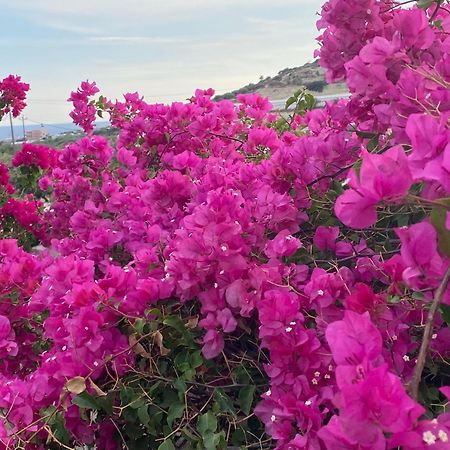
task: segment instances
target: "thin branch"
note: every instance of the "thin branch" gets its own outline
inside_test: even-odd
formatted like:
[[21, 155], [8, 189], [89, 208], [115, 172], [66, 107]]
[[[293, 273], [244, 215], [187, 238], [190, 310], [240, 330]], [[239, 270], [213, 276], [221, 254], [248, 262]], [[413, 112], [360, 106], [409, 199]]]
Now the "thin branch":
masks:
[[315, 184], [325, 179], [332, 178], [333, 178], [340, 175], [346, 171], [351, 169], [353, 167], [354, 163], [352, 163], [342, 168], [336, 172], [332, 174], [329, 174], [323, 175], [314, 180], [307, 184], [307, 187], [310, 187]]
[[408, 0], [401, 3], [396, 4], [393, 6], [385, 10], [381, 11], [382, 14], [389, 12], [404, 5], [411, 3], [416, 2], [416, 0]]
[[49, 437], [54, 441], [61, 447], [67, 450], [75, 450], [75, 448], [67, 446], [56, 437], [49, 426], [45, 425], [47, 426], [44, 426], [44, 430], [48, 433]]
[[417, 361], [409, 387], [410, 394], [416, 401], [418, 398], [419, 385], [422, 377], [422, 373], [424, 368], [427, 355], [429, 348], [433, 330], [433, 325], [435, 316], [446, 290], [450, 279], [450, 266], [449, 266], [441, 283], [436, 291], [435, 297], [431, 305], [427, 318]]
[[439, 10], [441, 6], [442, 0], [437, 0], [436, 5], [436, 7], [432, 15], [429, 20], [430, 23], [433, 22], [434, 18], [436, 17]]

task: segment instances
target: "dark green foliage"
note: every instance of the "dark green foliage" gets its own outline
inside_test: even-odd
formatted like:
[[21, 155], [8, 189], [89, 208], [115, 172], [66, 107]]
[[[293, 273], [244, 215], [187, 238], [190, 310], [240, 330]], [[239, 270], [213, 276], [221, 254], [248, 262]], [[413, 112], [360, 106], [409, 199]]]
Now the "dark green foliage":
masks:
[[134, 371], [123, 378], [102, 382], [102, 391], [90, 388], [73, 398], [72, 403], [78, 405], [84, 419], [99, 421], [107, 417], [114, 421], [121, 432], [115, 437], [130, 449], [147, 449], [164, 450], [179, 449], [206, 450], [225, 449], [232, 445], [245, 449], [264, 441], [264, 448], [271, 448], [270, 439], [265, 435], [262, 423], [251, 413], [261, 393], [269, 388], [261, 365], [268, 360], [253, 339], [257, 330], [252, 329], [252, 321], [240, 324], [239, 331], [228, 337], [224, 353], [213, 361], [204, 359], [201, 352], [201, 341], [202, 331], [198, 326], [197, 311], [174, 301], [147, 311], [146, 317], [134, 320], [124, 319], [122, 327], [130, 337], [130, 342], [137, 360]]

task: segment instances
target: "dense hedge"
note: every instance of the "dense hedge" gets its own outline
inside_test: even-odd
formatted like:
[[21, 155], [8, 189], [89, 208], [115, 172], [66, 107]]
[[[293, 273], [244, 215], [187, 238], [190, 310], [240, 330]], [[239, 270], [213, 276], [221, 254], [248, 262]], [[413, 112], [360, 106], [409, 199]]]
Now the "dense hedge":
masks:
[[[254, 94], [238, 96], [238, 103], [212, 101], [214, 90], [200, 90], [186, 103], [148, 105], [138, 94], [126, 94], [122, 102], [102, 98], [95, 83], [83, 82], [70, 98], [75, 107], [70, 117], [85, 130], [88, 136], [60, 150], [27, 143], [14, 157], [10, 168], [0, 164], [0, 448], [184, 449], [260, 448], [328, 450], [449, 449], [450, 418], [446, 410], [450, 393], [450, 267], [450, 58], [450, 11], [442, 0], [407, 2], [408, 9], [388, 0], [329, 0], [322, 9], [319, 57], [329, 81], [346, 79], [352, 97], [315, 110], [313, 97], [298, 91], [288, 101], [296, 110], [289, 119], [272, 114], [269, 101]], [[0, 83], [0, 111], [17, 116], [24, 109], [27, 85], [11, 75]], [[114, 147], [105, 137], [92, 135], [95, 116], [108, 117], [120, 134]]]

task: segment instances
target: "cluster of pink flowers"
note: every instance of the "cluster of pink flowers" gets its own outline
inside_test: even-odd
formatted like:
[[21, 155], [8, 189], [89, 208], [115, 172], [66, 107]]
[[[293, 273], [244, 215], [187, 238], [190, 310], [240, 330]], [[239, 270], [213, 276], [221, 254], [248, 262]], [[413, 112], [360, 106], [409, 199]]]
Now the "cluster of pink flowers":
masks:
[[426, 410], [407, 395], [398, 376], [391, 371], [382, 354], [382, 337], [380, 332], [372, 322], [368, 312], [361, 315], [348, 309], [342, 320], [331, 323], [326, 329], [326, 337], [336, 364], [336, 383], [340, 393], [334, 398], [340, 412], [339, 416], [334, 416], [327, 425], [319, 431], [319, 435], [329, 449], [354, 449], [381, 450], [398, 447], [411, 449], [432, 447], [438, 449], [444, 449], [449, 447], [450, 419], [449, 415], [442, 415], [439, 421], [419, 420]]
[[40, 145], [29, 143], [25, 143], [19, 151], [14, 156], [12, 160], [12, 164], [14, 167], [23, 166], [35, 166], [40, 169], [45, 170], [50, 168], [56, 166], [58, 157], [58, 151], [52, 148], [50, 148], [44, 145]]
[[[8, 448], [32, 435], [36, 443], [28, 448], [44, 448], [48, 432], [41, 425], [50, 406], [62, 414], [73, 443], [95, 445], [99, 450], [120, 448], [112, 437], [110, 421], [81, 419], [66, 382], [80, 377], [92, 394], [108, 373], [123, 377], [136, 361], [125, 330], [117, 325], [121, 318], [151, 320], [150, 306], [175, 298], [182, 303], [198, 302], [205, 358], [220, 358], [228, 337], [256, 321], [260, 344], [270, 358], [264, 367], [270, 385], [255, 410], [279, 450], [324, 450], [445, 449], [450, 447], [450, 415], [431, 416], [407, 389], [415, 371], [424, 323], [436, 292], [443, 286], [442, 303], [450, 306], [450, 287], [441, 285], [449, 266], [449, 254], [441, 243], [448, 242], [450, 215], [447, 210], [443, 227], [435, 228], [427, 215], [429, 206], [445, 208], [442, 198], [450, 197], [450, 74], [448, 67], [450, 16], [448, 9], [401, 9], [388, 0], [329, 0], [322, 9], [320, 57], [330, 79], [346, 79], [352, 95], [349, 101], [340, 101], [295, 117], [289, 131], [279, 131], [269, 101], [255, 94], [238, 96], [238, 103], [213, 101], [214, 90], [198, 90], [187, 103], [149, 105], [137, 94], [126, 94], [123, 102], [100, 101], [110, 115], [112, 125], [120, 129], [116, 149], [103, 137], [91, 136], [65, 147], [59, 155], [46, 147], [26, 146], [15, 158], [14, 165], [35, 165], [45, 170], [39, 184], [52, 190], [51, 203], [41, 218], [23, 214], [24, 227], [38, 221], [46, 249], [38, 255], [27, 253], [12, 240], [0, 240], [0, 410], [7, 412], [0, 424], [0, 448]], [[99, 91], [94, 83], [84, 82], [72, 96], [74, 121], [91, 133], [98, 105], [88, 99]], [[450, 327], [437, 311], [428, 357], [437, 364], [450, 358]], [[390, 218], [411, 206], [405, 226], [397, 227]], [[443, 404], [450, 395], [450, 387], [441, 385], [437, 396]], [[1, 210], [17, 211], [19, 199], [10, 198]], [[376, 234], [387, 229], [389, 244], [377, 245]], [[0, 165], [0, 185], [10, 189], [8, 174]], [[334, 204], [335, 217], [326, 209]]]
[[14, 188], [10, 183], [10, 179], [8, 167], [4, 164], [0, 162], [0, 193], [6, 194], [10, 194], [14, 192]]
[[[50, 168], [54, 168], [58, 163], [58, 151], [44, 146], [25, 143], [12, 159], [12, 166], [25, 169], [11, 176], [10, 171], [6, 165], [0, 163], [0, 235], [14, 236], [23, 232], [27, 233], [32, 241], [48, 242], [46, 227], [43, 221], [43, 214], [44, 204], [43, 199], [37, 198], [33, 193], [28, 191], [30, 184], [36, 185], [37, 180], [40, 189], [46, 191], [48, 187], [48, 180], [46, 174]], [[13, 185], [10, 178], [14, 178]]]
[[100, 91], [99, 90], [95, 82], [91, 83], [84, 81], [77, 91], [72, 92], [68, 100], [73, 103], [74, 109], [70, 114], [70, 116], [73, 120], [75, 124], [80, 126], [87, 134], [92, 133], [97, 112], [95, 105], [88, 99]]
[[[82, 260], [75, 256], [54, 259], [46, 252], [39, 258], [21, 250], [13, 240], [4, 240], [0, 242], [1, 315], [1, 327], [0, 352], [3, 356], [1, 366], [0, 407], [9, 413], [0, 424], [0, 441], [5, 449], [15, 441], [11, 436], [23, 428], [27, 433], [46, 437], [36, 421], [40, 409], [53, 404], [61, 405], [63, 388], [67, 380], [76, 376], [85, 376], [94, 381], [106, 368], [106, 356], [116, 355], [108, 365], [119, 375], [123, 374], [125, 366], [133, 362], [128, 350], [128, 339], [115, 328], [105, 326], [105, 322], [111, 319], [107, 311], [103, 314], [98, 311], [100, 305], [107, 301], [107, 294], [94, 279], [94, 265], [92, 261]], [[77, 418], [77, 407], [71, 406], [66, 409], [66, 427], [85, 443], [91, 442], [95, 429]], [[40, 342], [51, 343], [49, 350], [40, 351], [37, 355], [32, 345]], [[25, 325], [30, 322], [34, 324], [31, 329]], [[43, 311], [46, 318], [42, 320]]]
[[20, 76], [10, 75], [0, 81], [0, 120], [5, 114], [12, 113], [13, 117], [18, 117], [25, 107], [26, 93], [29, 89], [29, 84], [22, 82]]
[[42, 217], [40, 210], [43, 206], [43, 202], [35, 200], [31, 194], [23, 198], [17, 199], [12, 197], [8, 198], [0, 208], [0, 223], [10, 218], [14, 219], [20, 226], [24, 230], [28, 231], [38, 239], [45, 242], [46, 236], [42, 222]]

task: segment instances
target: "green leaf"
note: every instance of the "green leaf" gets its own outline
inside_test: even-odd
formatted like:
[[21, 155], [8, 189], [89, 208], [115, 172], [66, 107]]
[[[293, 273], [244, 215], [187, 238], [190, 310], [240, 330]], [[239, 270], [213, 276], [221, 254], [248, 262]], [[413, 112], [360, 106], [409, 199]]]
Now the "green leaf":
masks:
[[142, 425], [147, 426], [150, 420], [150, 416], [148, 412], [148, 408], [147, 405], [144, 405], [139, 408], [138, 407], [137, 414], [139, 419]]
[[172, 315], [174, 316], [170, 316], [166, 317], [163, 321], [163, 324], [175, 329], [180, 332], [183, 333], [185, 332], [185, 327], [183, 321], [179, 318], [181, 317], [176, 316]]
[[422, 302], [425, 298], [424, 294], [420, 292], [413, 292], [411, 296], [412, 298], [416, 300], [421, 300]]
[[70, 441], [70, 435], [66, 428], [64, 418], [61, 413], [58, 413], [54, 418], [52, 421], [52, 427], [55, 438], [57, 439], [62, 443], [67, 445]]
[[84, 391], [72, 399], [72, 404], [74, 404], [82, 408], [97, 410], [101, 409], [100, 405], [98, 403], [94, 397], [93, 397], [85, 391]]
[[231, 443], [236, 446], [238, 446], [244, 443], [245, 442], [246, 434], [241, 426], [240, 428], [235, 429], [232, 434], [231, 437]]
[[197, 423], [197, 429], [201, 435], [203, 435], [209, 432], [215, 432], [217, 428], [217, 418], [211, 412], [207, 412], [207, 413], [200, 416], [199, 417]]
[[174, 445], [171, 439], [166, 439], [158, 448], [158, 450], [176, 450]]
[[167, 423], [171, 428], [172, 426], [174, 421], [182, 417], [184, 413], [185, 407], [185, 405], [181, 403], [176, 403], [171, 405], [168, 411], [167, 419]]
[[191, 432], [187, 427], [183, 427], [185, 428], [181, 429], [181, 433], [185, 436], [191, 441], [194, 441], [192, 442], [198, 441], [198, 437]]
[[245, 368], [244, 366], [238, 366], [233, 372], [233, 379], [236, 383], [243, 384], [248, 384], [251, 380], [248, 372]]
[[219, 443], [220, 435], [212, 433], [213, 432], [208, 432], [203, 436], [202, 436], [205, 449], [206, 450], [216, 450], [217, 448], [217, 444]]
[[286, 102], [285, 107], [286, 110], [293, 104], [297, 101], [296, 100], [295, 96], [291, 96]]
[[240, 390], [239, 395], [239, 404], [242, 411], [247, 415], [249, 414], [253, 401], [255, 390], [256, 389], [254, 385], [251, 385], [244, 387]]
[[306, 107], [307, 110], [310, 110], [314, 108], [316, 104], [316, 100], [314, 96], [313, 95], [308, 93], [308, 94], [305, 95]]
[[375, 137], [371, 138], [367, 145], [367, 150], [370, 152], [372, 152], [378, 147], [379, 143], [379, 137], [377, 134]]
[[142, 335], [143, 334], [144, 327], [146, 323], [146, 322], [144, 319], [140, 318], [138, 320], [137, 318], [134, 324], [134, 327], [138, 333]]
[[[445, 223], [446, 219], [446, 215], [448, 210], [444, 207], [435, 206], [432, 210], [430, 216], [430, 220], [437, 232], [438, 238], [439, 249], [445, 256], [450, 256], [450, 230], [447, 229]], [[436, 202], [448, 207], [450, 207], [450, 197], [437, 199]]]
[[417, 6], [420, 8], [424, 9], [428, 9], [435, 1], [436, 0], [418, 0], [417, 2]]
[[152, 394], [155, 391], [161, 386], [162, 382], [163, 381], [158, 380], [148, 388], [148, 394]]
[[176, 368], [180, 371], [183, 372], [189, 370], [191, 367], [189, 360], [189, 354], [185, 351], [181, 351], [183, 352], [178, 353], [174, 359], [174, 363]]
[[132, 388], [126, 387], [120, 391], [120, 398], [122, 405], [126, 405], [128, 404], [135, 399], [135, 393]]
[[178, 403], [178, 392], [173, 389], [171, 389], [166, 386], [163, 390], [162, 394], [163, 396], [163, 400], [160, 404], [161, 407], [166, 408], [170, 407], [173, 403], [174, 404]]
[[356, 133], [357, 136], [361, 138], [367, 139], [371, 139], [376, 137], [379, 136], [375, 133], [370, 132], [360, 131], [357, 130]]
[[[158, 317], [162, 316], [161, 315], [161, 311], [157, 308], [153, 308], [145, 311], [145, 315], [147, 316], [150, 315]], [[160, 266], [156, 265], [155, 268]]]
[[445, 304], [441, 304], [440, 307], [443, 320], [450, 326], [450, 305]]
[[149, 406], [149, 414], [151, 418], [151, 419], [147, 427], [148, 432], [152, 435], [156, 436], [160, 435], [160, 430], [162, 425], [162, 421], [165, 415], [161, 410], [153, 406]]
[[233, 408], [233, 403], [229, 396], [225, 393], [223, 389], [219, 388], [216, 388], [214, 394], [214, 398], [218, 405], [218, 406], [222, 412], [232, 414], [234, 417], [236, 414], [234, 406]]
[[183, 372], [183, 373], [181, 376], [183, 380], [190, 381], [194, 379], [196, 373], [195, 370], [190, 368], [190, 369], [187, 370]]
[[113, 412], [113, 406], [115, 399], [114, 393], [113, 395], [109, 395], [102, 397], [97, 397], [96, 401], [103, 411], [104, 410], [110, 416]]
[[177, 390], [180, 401], [184, 399], [184, 395], [186, 391], [187, 387], [186, 383], [183, 380], [179, 379], [178, 379], [173, 382], [173, 387]]
[[295, 111], [298, 113], [303, 113], [306, 109], [306, 101], [302, 99], [303, 100], [298, 101], [296, 106]]
[[336, 194], [340, 195], [341, 194], [344, 192], [344, 189], [342, 185], [342, 182], [337, 180], [333, 180], [332, 183], [332, 188]]
[[203, 363], [204, 362], [203, 357], [200, 350], [197, 351], [191, 354], [189, 360], [190, 360], [190, 364], [192, 368], [196, 368], [200, 367]]
[[396, 221], [398, 227], [400, 227], [407, 226], [409, 222], [410, 218], [410, 216], [405, 214], [400, 214], [395, 216], [394, 217], [394, 218]]
[[143, 397], [141, 398], [137, 398], [137, 399], [132, 401], [129, 405], [130, 408], [138, 410], [140, 408], [145, 405], [146, 405], [146, 401]]
[[388, 299], [388, 303], [393, 304], [399, 303], [401, 301], [401, 297], [397, 295], [393, 295], [395, 296], [389, 296]]

